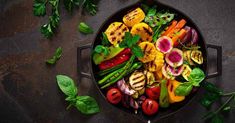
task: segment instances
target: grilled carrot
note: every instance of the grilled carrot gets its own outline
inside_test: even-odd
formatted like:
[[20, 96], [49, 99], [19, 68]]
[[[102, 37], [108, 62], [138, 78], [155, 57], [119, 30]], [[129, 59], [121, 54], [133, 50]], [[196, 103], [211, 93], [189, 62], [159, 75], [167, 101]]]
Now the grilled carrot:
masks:
[[172, 38], [172, 41], [175, 47], [176, 46], [179, 44], [178, 40], [182, 40], [186, 34], [186, 30], [185, 29], [181, 29], [178, 33], [179, 34], [175, 34]]
[[162, 35], [162, 36], [166, 36], [168, 33], [169, 35], [169, 31], [170, 33], [172, 29], [175, 29], [173, 28], [177, 25], [177, 21], [175, 20], [173, 20], [171, 24], [167, 29]]
[[174, 36], [174, 33], [179, 32], [181, 28], [183, 28], [186, 23], [186, 20], [182, 19], [181, 19], [174, 28], [175, 29], [173, 29], [166, 35], [171, 38]]

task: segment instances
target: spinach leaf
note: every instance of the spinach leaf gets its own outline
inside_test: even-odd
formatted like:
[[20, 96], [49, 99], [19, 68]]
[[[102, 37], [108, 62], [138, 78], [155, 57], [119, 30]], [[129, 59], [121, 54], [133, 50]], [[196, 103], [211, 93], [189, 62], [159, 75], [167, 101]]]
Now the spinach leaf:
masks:
[[68, 96], [73, 97], [77, 95], [77, 89], [75, 85], [73, 80], [69, 77], [64, 75], [57, 75], [56, 78], [57, 79], [57, 83], [60, 89], [64, 94]]
[[192, 83], [188, 82], [185, 82], [181, 84], [176, 88], [175, 93], [176, 95], [181, 96], [188, 96], [186, 95], [190, 94], [190, 92], [191, 92], [193, 87]]
[[75, 106], [76, 108], [84, 114], [92, 114], [96, 113], [100, 111], [99, 107], [95, 99], [89, 96], [79, 96], [75, 99], [77, 99]]

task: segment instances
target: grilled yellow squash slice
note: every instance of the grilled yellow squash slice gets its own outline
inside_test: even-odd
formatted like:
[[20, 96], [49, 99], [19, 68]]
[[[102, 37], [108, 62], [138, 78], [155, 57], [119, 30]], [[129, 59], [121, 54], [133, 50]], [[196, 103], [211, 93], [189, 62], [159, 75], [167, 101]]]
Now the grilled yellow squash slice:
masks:
[[156, 48], [155, 48], [154, 44], [153, 44], [149, 42], [141, 42], [139, 45], [142, 50], [144, 54], [145, 55], [141, 58], [139, 58], [140, 61], [144, 63], [146, 63], [154, 60], [156, 56], [157, 52]]
[[140, 38], [141, 42], [146, 41], [151, 42], [152, 40], [153, 32], [150, 26], [145, 23], [142, 22], [142, 23], [135, 24], [132, 28], [131, 30], [131, 34], [134, 35], [140, 35], [141, 39]]
[[159, 51], [156, 52], [156, 56], [154, 60], [154, 61], [149, 62], [145, 64], [146, 69], [147, 69], [152, 72], [155, 72], [161, 70], [162, 66], [163, 68], [164, 62], [164, 54]]
[[121, 42], [123, 41], [125, 35], [126, 34], [124, 33], [129, 31], [128, 27], [124, 24], [120, 22], [113, 22], [113, 24], [112, 22], [106, 30], [105, 33], [107, 36], [107, 37], [111, 44], [116, 45]]
[[141, 8], [136, 8], [136, 9], [130, 12], [123, 17], [123, 22], [129, 27], [131, 27], [136, 24], [139, 23], [144, 20], [145, 16], [145, 14]]

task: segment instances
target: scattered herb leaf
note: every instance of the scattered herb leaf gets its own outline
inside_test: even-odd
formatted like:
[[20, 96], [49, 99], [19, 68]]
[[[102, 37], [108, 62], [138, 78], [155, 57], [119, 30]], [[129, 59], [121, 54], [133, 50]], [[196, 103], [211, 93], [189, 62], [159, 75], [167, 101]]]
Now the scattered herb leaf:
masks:
[[53, 57], [49, 59], [45, 62], [48, 64], [51, 64], [52, 65], [56, 63], [60, 58], [62, 54], [62, 48], [60, 47], [58, 48], [57, 48], [53, 56], [51, 56]]
[[81, 33], [85, 34], [89, 34], [93, 33], [93, 29], [85, 23], [83, 22], [80, 23], [78, 28]]
[[94, 114], [99, 112], [100, 110], [98, 105], [95, 99], [89, 96], [78, 96], [77, 93], [77, 88], [74, 83], [74, 82], [70, 77], [63, 75], [56, 75], [57, 83], [60, 89], [67, 97], [64, 99], [69, 102], [69, 107], [68, 105], [67, 109], [71, 106], [73, 106], [77, 108], [81, 113], [86, 114]]
[[44, 16], [46, 13], [46, 7], [47, 1], [41, 0], [34, 0], [33, 11], [34, 15], [37, 16]]

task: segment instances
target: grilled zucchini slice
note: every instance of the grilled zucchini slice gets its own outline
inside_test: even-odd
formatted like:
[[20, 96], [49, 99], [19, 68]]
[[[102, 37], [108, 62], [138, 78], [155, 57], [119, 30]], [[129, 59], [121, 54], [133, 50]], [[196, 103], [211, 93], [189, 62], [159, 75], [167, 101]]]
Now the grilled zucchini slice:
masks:
[[129, 32], [129, 31], [128, 27], [124, 24], [120, 22], [113, 22], [113, 24], [112, 22], [106, 30], [105, 33], [107, 36], [107, 37], [111, 44], [116, 45], [121, 42], [123, 41], [125, 34], [125, 32]]
[[183, 59], [189, 63], [190, 65], [194, 65], [194, 63], [191, 58], [191, 52], [193, 51], [190, 50], [186, 50], [188, 51], [184, 51], [183, 54]]
[[203, 59], [202, 52], [198, 50], [193, 50], [191, 53], [191, 59], [198, 64], [202, 64], [203, 63]]
[[145, 14], [141, 8], [137, 8], [127, 14], [123, 17], [123, 22], [129, 27], [131, 27], [136, 24], [139, 23], [144, 20], [145, 16]]
[[190, 74], [192, 70], [189, 65], [184, 64], [183, 66], [184, 68], [182, 69], [184, 69], [182, 73], [183, 78], [188, 81], [188, 77]]
[[153, 32], [150, 26], [145, 23], [142, 22], [142, 23], [135, 24], [132, 28], [131, 30], [131, 34], [134, 35], [140, 35], [141, 39], [140, 40], [141, 42], [145, 41], [150, 42], [152, 41]]
[[153, 44], [149, 42], [143, 42], [139, 44], [139, 45], [142, 50], [144, 54], [145, 55], [141, 58], [139, 58], [140, 61], [144, 63], [146, 63], [154, 60], [156, 56], [157, 51], [154, 45], [155, 44]]
[[133, 73], [129, 78], [129, 83], [132, 89], [136, 90], [137, 91], [138, 91], [144, 88], [146, 83], [146, 77], [144, 73], [143, 72], [139, 72], [137, 71]]

